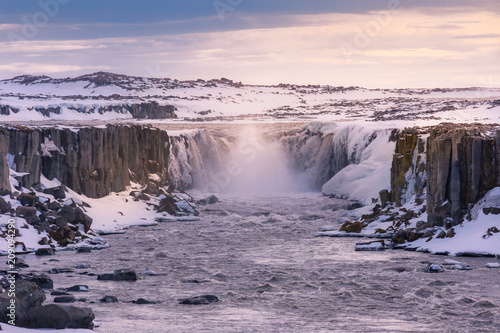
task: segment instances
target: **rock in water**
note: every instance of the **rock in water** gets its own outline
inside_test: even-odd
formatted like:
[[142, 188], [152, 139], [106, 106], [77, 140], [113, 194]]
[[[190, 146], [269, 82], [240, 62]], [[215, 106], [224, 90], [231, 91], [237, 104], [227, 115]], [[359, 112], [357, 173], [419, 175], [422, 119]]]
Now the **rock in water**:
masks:
[[74, 285], [74, 286], [67, 288], [66, 287], [66, 291], [76, 291], [87, 292], [89, 291], [89, 287], [86, 285]]
[[444, 272], [444, 270], [440, 265], [434, 264], [428, 264], [428, 265], [424, 270], [425, 273], [440, 273]]
[[130, 269], [118, 269], [120, 270], [116, 270], [112, 273], [113, 274], [109, 273], [102, 274], [98, 276], [97, 280], [106, 281], [135, 281], [138, 279], [137, 274], [134, 270]]
[[358, 243], [355, 244], [355, 251], [381, 251], [386, 249], [385, 242], [382, 240], [377, 240], [377, 241]]
[[[14, 261], [14, 268], [26, 268], [30, 266], [22, 259], [20, 258], [15, 258]], [[10, 265], [9, 261], [7, 261], [6, 264], [9, 265]]]
[[73, 306], [51, 304], [42, 307], [36, 310], [32, 313], [28, 322], [28, 327], [61, 329], [68, 328], [76, 328], [93, 329], [93, 321], [95, 317], [91, 308], [81, 308]]
[[54, 298], [54, 303], [71, 303], [76, 301], [76, 298], [72, 295], [65, 295], [61, 296], [58, 296]]
[[459, 270], [471, 270], [473, 269], [470, 265], [462, 263], [458, 263], [460, 264], [456, 264], [451, 267], [452, 269]]
[[82, 246], [78, 248], [76, 252], [79, 253], [91, 253], [92, 250], [91, 247], [87, 246]]
[[50, 248], [51, 247], [46, 248], [40, 247], [42, 248], [37, 249], [35, 253], [35, 255], [39, 256], [54, 255], [55, 252], [54, 249]]
[[133, 301], [133, 303], [141, 305], [144, 304], [154, 304], [157, 302], [150, 301], [146, 299], [142, 298], [140, 298], [136, 301]]
[[181, 300], [179, 304], [199, 305], [203, 304], [207, 304], [217, 302], [219, 301], [218, 297], [213, 295], [200, 295], [202, 296], [198, 296], [185, 299]]
[[494, 263], [487, 263], [485, 266], [489, 268], [500, 268], [500, 263], [496, 262]]
[[116, 281], [136, 281], [137, 279], [137, 275], [135, 271], [131, 269], [118, 269], [120, 270], [115, 270], [113, 273], [113, 279]]
[[99, 300], [101, 301], [99, 302], [107, 303], [111, 303], [118, 302], [118, 299], [114, 296], [105, 296]]
[[53, 287], [53, 283], [52, 279], [48, 276], [44, 274], [31, 274], [22, 277], [24, 280], [32, 282], [39, 286], [42, 289], [52, 289]]

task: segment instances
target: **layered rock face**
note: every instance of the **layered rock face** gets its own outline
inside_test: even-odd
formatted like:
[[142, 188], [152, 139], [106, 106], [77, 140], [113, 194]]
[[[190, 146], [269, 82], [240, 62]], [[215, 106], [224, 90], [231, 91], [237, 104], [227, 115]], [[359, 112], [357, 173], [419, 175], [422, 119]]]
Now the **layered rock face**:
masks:
[[423, 129], [411, 128], [394, 134], [394, 139], [397, 143], [391, 171], [391, 199], [398, 207], [406, 203], [416, 194], [417, 198], [427, 199], [427, 204], [426, 208], [429, 226], [443, 226], [450, 227], [458, 224], [469, 213], [472, 206], [490, 190], [500, 185], [500, 131], [494, 126], [475, 124], [445, 124]]
[[414, 195], [424, 200], [427, 176], [426, 170], [425, 139], [419, 130], [411, 128], [400, 132], [396, 130], [392, 133], [391, 140], [395, 141], [396, 145], [393, 157], [391, 169], [391, 201], [395, 203], [397, 207], [399, 207], [410, 201]]
[[27, 174], [17, 177], [20, 185], [29, 188], [40, 183], [41, 174], [50, 179], [56, 178], [73, 190], [93, 198], [103, 197], [113, 191], [122, 191], [132, 181], [146, 184], [149, 174], [157, 174], [163, 183], [168, 177], [168, 166], [170, 147], [167, 133], [158, 129], [138, 126], [123, 126], [109, 125], [104, 128], [86, 127], [76, 129], [64, 128], [39, 128], [15, 127], [0, 129], [0, 185], [3, 189], [10, 190], [7, 161], [16, 172]]
[[[160, 105], [159, 103], [152, 101], [153, 102], [135, 103], [128, 103], [109, 105], [103, 105], [88, 107], [81, 106], [76, 104], [75, 105], [69, 104], [63, 106], [70, 110], [85, 114], [101, 114], [112, 112], [120, 114], [125, 114], [129, 112], [133, 118], [140, 119], [164, 119], [177, 118], [175, 111], [175, 107], [171, 105]], [[61, 106], [47, 107], [36, 107], [30, 108], [46, 117], [51, 117], [51, 114], [60, 115], [63, 111]], [[8, 105], [0, 105], [0, 115], [8, 115], [21, 111], [17, 108], [15, 108]]]
[[494, 130], [491, 126], [481, 125], [463, 125], [443, 124], [430, 130], [430, 135], [427, 142], [428, 175], [427, 194], [427, 210], [429, 222], [436, 226], [442, 226], [446, 221], [456, 226], [464, 215], [468, 213], [471, 207], [491, 189], [500, 185], [499, 179], [500, 151], [500, 131], [496, 131], [496, 135], [487, 132]]

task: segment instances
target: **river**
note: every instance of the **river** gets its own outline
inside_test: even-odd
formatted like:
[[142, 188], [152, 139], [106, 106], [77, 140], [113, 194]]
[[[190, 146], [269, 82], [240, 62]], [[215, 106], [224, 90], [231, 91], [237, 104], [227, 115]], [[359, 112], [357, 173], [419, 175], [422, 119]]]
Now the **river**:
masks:
[[[399, 250], [389, 250], [377, 252], [354, 252], [354, 244], [361, 239], [317, 237], [313, 234], [322, 226], [339, 225], [338, 218], [345, 214], [348, 201], [326, 197], [316, 192], [289, 193], [268, 195], [218, 194], [219, 203], [199, 207], [201, 219], [197, 221], [167, 222], [148, 227], [133, 226], [124, 234], [104, 236], [110, 243], [110, 248], [90, 253], [59, 252], [53, 257], [23, 256], [33, 271], [42, 272], [52, 268], [73, 267], [80, 262], [90, 264], [90, 268], [52, 276], [55, 288], [67, 287], [77, 284], [89, 285], [90, 291], [77, 293], [77, 298], [85, 298], [87, 302], [77, 302], [77, 306], [90, 306], [96, 314], [96, 332], [110, 333], [137, 332], [433, 332], [498, 332], [500, 323], [500, 290], [498, 286], [500, 271], [486, 268], [485, 264], [496, 260], [489, 258], [457, 258], [473, 267], [471, 271], [447, 270], [443, 273], [423, 273], [423, 269], [429, 262], [441, 263], [445, 257]], [[139, 273], [147, 268], [156, 272], [159, 276], [144, 276], [136, 282], [97, 281], [96, 277], [81, 273], [85, 271], [97, 274], [108, 273], [120, 268], [133, 268]], [[205, 305], [180, 305], [179, 299], [204, 294], [217, 295], [221, 301]], [[160, 303], [139, 306], [130, 302], [140, 297]], [[117, 296], [119, 303], [100, 303], [98, 299], [107, 295]], [[191, 191], [196, 200], [205, 197], [210, 193]]]

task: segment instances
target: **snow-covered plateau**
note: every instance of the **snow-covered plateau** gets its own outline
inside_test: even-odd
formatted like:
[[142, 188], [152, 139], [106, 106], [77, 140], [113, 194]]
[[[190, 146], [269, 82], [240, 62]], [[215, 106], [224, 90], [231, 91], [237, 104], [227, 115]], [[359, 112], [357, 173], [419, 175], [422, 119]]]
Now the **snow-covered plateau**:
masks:
[[[472, 267], [475, 278], [490, 281], [497, 271], [500, 249], [500, 89], [486, 88], [442, 89], [383, 89], [281, 84], [277, 86], [244, 85], [227, 79], [186, 81], [134, 77], [100, 72], [75, 78], [55, 79], [43, 76], [20, 76], [0, 83], [0, 253], [6, 255], [13, 252], [28, 263], [37, 275], [56, 265], [51, 275], [58, 284], [74, 283], [76, 257], [94, 251], [82, 265], [90, 269], [80, 279], [91, 285], [96, 275], [127, 267], [143, 271], [141, 292], [150, 300], [159, 296], [146, 290], [163, 290], [169, 299], [214, 293], [225, 298], [215, 320], [208, 313], [198, 312], [216, 332], [235, 331], [223, 321], [236, 321], [236, 331], [249, 325], [258, 331], [283, 330], [289, 321], [293, 333], [303, 325], [313, 332], [328, 329], [327, 313], [318, 309], [318, 322], [311, 321], [314, 304], [324, 300], [323, 289], [351, 304], [363, 302], [380, 313], [380, 323], [358, 322], [357, 326], [383, 332], [398, 327], [418, 331], [434, 330], [432, 325], [407, 316], [396, 320], [380, 303], [358, 295], [358, 287], [395, 303], [388, 289], [402, 290], [429, 272], [442, 272], [448, 282], [437, 280], [398, 296], [410, 311], [429, 316], [427, 305], [437, 309], [447, 305], [476, 319], [474, 323], [458, 320], [456, 324], [466, 331], [478, 325], [486, 331], [499, 323], [500, 314], [485, 287], [478, 288], [467, 297], [442, 296], [436, 288], [445, 285], [456, 293], [468, 289], [464, 272]], [[135, 321], [120, 322], [120, 316], [133, 308], [138, 294], [115, 287], [110, 290], [118, 296], [120, 313], [112, 313], [109, 304], [95, 304], [97, 331], [110, 332], [139, 329]], [[138, 321], [152, 332], [159, 323], [150, 318], [165, 318], [178, 332], [203, 327], [182, 315], [183, 308], [162, 304], [138, 315]], [[358, 273], [359, 266], [370, 266], [371, 259], [384, 266], [371, 272], [385, 280], [398, 273], [396, 286], [371, 284]], [[109, 281], [100, 281], [87, 293], [92, 301], [108, 295]], [[65, 327], [93, 328], [88, 314]], [[448, 266], [436, 254], [469, 258]], [[60, 265], [30, 253], [51, 254], [55, 249]], [[347, 269], [338, 278], [330, 276], [331, 264]], [[411, 268], [393, 264], [407, 255]], [[357, 243], [359, 237], [383, 239], [372, 243]], [[295, 297], [305, 297], [306, 308], [292, 301]], [[454, 327], [441, 322], [436, 330], [447, 331]], [[338, 320], [339, 328], [348, 329], [350, 320]], [[3, 330], [15, 332], [30, 331], [1, 325]], [[426, 258], [429, 266], [419, 267], [419, 258]], [[8, 236], [13, 220], [15, 224], [15, 237]], [[24, 322], [34, 326], [34, 319], [27, 316]], [[332, 288], [330, 277], [342, 288]], [[251, 288], [243, 287], [247, 274]], [[384, 251], [388, 248], [412, 251]], [[28, 273], [23, 279], [33, 281]]]

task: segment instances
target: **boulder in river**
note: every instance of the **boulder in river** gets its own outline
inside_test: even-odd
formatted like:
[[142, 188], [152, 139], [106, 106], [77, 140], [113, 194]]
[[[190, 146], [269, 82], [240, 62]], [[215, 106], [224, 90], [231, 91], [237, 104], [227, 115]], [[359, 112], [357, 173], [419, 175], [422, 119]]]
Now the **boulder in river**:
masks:
[[37, 309], [31, 314], [29, 320], [27, 321], [28, 327], [39, 328], [52, 328], [56, 329], [73, 328], [93, 329], [93, 325], [92, 321], [94, 320], [95, 316], [91, 308], [82, 308], [73, 306], [54, 304], [50, 304], [45, 306], [44, 306]]
[[54, 303], [71, 303], [76, 301], [76, 300], [75, 296], [71, 295], [62, 295], [54, 298]]
[[111, 303], [118, 302], [118, 301], [117, 297], [113, 296], [105, 296], [100, 299], [100, 302], [107, 303]]
[[444, 270], [440, 265], [434, 264], [428, 264], [428, 265], [424, 270], [425, 273], [440, 273], [444, 272]]
[[357, 243], [355, 245], [355, 251], [381, 251], [386, 249], [385, 243], [384, 240], [376, 240], [376, 241]]
[[112, 273], [107, 273], [99, 275], [98, 276], [97, 280], [106, 281], [135, 281], [138, 279], [137, 274], [134, 270], [130, 269], [119, 269], [117, 270], [116, 270]]
[[205, 304], [214, 303], [219, 301], [218, 297], [213, 295], [200, 295], [202, 296], [198, 296], [184, 299], [180, 300], [180, 304], [199, 305]]
[[54, 255], [55, 252], [54, 249], [53, 249], [49, 247], [42, 247], [38, 249], [37, 249], [35, 253], [35, 255], [40, 256]]

